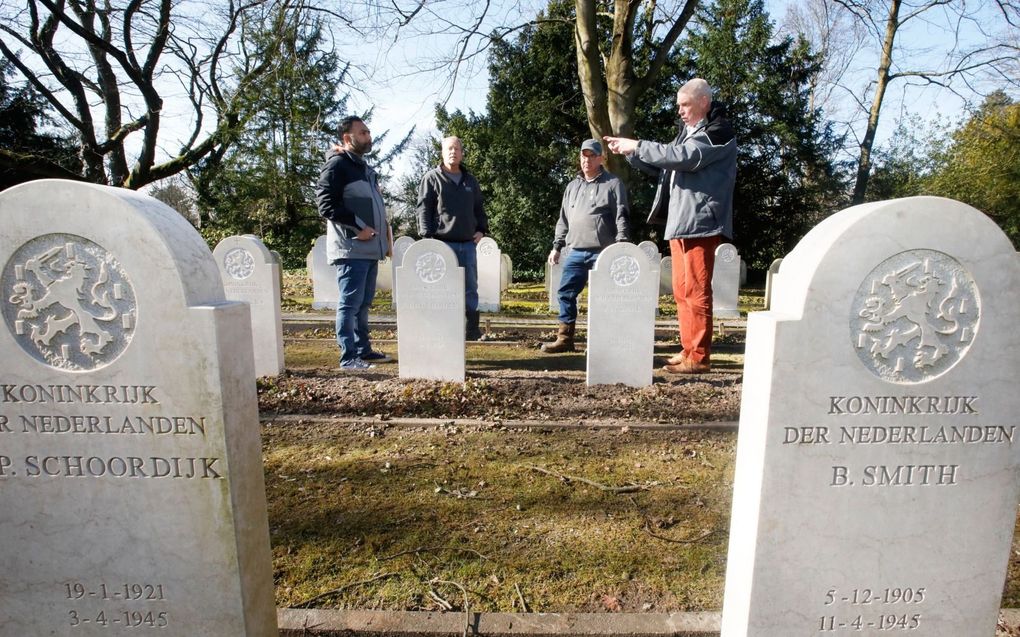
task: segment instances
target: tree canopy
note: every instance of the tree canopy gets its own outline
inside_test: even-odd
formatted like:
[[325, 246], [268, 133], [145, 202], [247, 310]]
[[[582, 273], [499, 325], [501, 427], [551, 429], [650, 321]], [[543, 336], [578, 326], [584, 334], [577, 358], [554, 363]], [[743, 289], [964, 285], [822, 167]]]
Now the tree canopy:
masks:
[[[16, 3], [0, 3], [0, 53], [46, 103], [63, 126], [73, 131], [80, 161], [77, 177], [90, 182], [137, 188], [177, 173], [212, 153], [221, 152], [232, 142], [234, 133], [252, 114], [244, 108], [256, 80], [270, 72], [278, 61], [273, 39], [249, 40], [249, 28], [265, 19], [286, 19], [292, 0], [250, 0], [246, 2], [207, 3], [196, 0], [28, 0]], [[30, 160], [54, 172], [62, 168], [56, 160], [37, 153]], [[173, 104], [186, 106], [184, 111], [168, 112], [170, 95], [184, 95]], [[10, 158], [8, 148], [0, 148], [0, 154]], [[168, 144], [179, 142], [177, 150], [169, 150]], [[268, 33], [284, 32], [281, 24]], [[168, 135], [168, 127], [181, 129]]]

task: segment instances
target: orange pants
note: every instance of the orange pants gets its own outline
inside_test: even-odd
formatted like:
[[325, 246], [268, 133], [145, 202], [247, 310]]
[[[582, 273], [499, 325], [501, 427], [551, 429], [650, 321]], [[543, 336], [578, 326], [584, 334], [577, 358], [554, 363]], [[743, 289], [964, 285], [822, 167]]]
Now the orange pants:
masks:
[[721, 242], [721, 236], [670, 240], [672, 267], [672, 287], [677, 309], [681, 345], [687, 358], [695, 362], [709, 362], [712, 336], [712, 278], [715, 250]]

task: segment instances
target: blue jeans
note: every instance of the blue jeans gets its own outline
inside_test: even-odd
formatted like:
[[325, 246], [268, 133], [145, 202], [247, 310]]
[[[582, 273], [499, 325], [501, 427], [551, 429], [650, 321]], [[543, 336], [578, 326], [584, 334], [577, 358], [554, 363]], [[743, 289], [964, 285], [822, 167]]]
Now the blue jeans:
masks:
[[372, 351], [369, 336], [368, 312], [375, 295], [378, 261], [371, 259], [340, 259], [334, 263], [337, 271], [339, 294], [336, 316], [336, 337], [341, 353], [340, 364], [359, 357]]
[[478, 285], [476, 244], [472, 241], [464, 242], [444, 242], [453, 250], [457, 257], [459, 266], [464, 268], [465, 280], [465, 310], [470, 313], [478, 310], [478, 300], [477, 285]]
[[577, 316], [577, 298], [587, 284], [589, 271], [593, 268], [601, 250], [572, 249], [562, 264], [562, 274], [558, 294], [560, 309], [558, 320], [562, 323], [575, 323]]

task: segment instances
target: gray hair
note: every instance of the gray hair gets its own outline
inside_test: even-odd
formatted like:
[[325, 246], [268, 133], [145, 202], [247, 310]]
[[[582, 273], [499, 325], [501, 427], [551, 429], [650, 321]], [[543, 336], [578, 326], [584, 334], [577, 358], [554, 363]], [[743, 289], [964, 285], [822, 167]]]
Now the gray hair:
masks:
[[677, 96], [683, 94], [695, 98], [707, 98], [710, 102], [714, 94], [712, 89], [705, 79], [698, 78], [694, 78], [685, 83], [678, 91]]

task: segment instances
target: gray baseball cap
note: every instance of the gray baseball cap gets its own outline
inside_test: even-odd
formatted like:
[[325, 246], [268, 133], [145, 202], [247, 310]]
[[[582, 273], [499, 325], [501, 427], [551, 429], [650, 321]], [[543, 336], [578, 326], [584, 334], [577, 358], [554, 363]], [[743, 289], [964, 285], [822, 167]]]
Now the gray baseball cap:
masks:
[[587, 150], [591, 151], [597, 155], [601, 156], [603, 153], [603, 151], [601, 143], [595, 139], [588, 139], [582, 143], [581, 147], [581, 151]]

